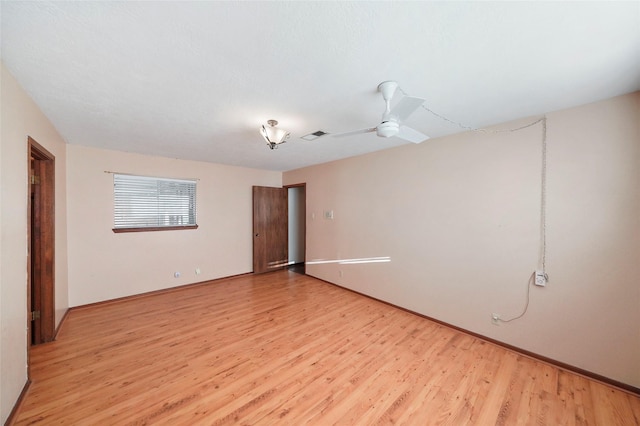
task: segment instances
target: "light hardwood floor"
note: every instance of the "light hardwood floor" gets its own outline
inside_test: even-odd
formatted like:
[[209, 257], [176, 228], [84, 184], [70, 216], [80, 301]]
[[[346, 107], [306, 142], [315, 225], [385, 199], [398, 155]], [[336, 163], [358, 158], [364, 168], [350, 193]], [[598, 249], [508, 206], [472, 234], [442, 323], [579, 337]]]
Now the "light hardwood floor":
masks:
[[455, 425], [531, 424], [542, 425], [631, 425], [640, 423], [640, 398], [636, 396], [518, 354], [501, 347], [330, 284], [292, 272], [285, 271], [256, 276], [248, 275], [124, 301], [71, 310], [55, 342], [32, 348], [31, 373], [33, 382], [15, 418], [15, 424], [129, 425], [157, 424], [180, 425], [257, 424], [369, 425], [394, 423], [412, 425], [446, 424]]

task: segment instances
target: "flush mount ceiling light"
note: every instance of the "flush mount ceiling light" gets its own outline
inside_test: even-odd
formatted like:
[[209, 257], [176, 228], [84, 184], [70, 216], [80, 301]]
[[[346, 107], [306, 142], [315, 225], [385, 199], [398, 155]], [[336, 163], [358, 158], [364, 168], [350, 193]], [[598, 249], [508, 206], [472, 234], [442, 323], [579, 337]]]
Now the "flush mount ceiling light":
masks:
[[278, 121], [274, 120], [268, 120], [267, 122], [268, 126], [262, 125], [260, 132], [270, 149], [276, 149], [278, 144], [284, 143], [289, 136], [289, 132], [282, 129], [277, 128]]

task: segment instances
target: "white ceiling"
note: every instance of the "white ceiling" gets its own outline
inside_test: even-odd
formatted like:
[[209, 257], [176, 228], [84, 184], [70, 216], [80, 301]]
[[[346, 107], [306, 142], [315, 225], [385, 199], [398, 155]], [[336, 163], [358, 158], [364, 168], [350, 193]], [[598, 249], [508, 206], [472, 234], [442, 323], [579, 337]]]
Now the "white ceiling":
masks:
[[[401, 145], [399, 138], [381, 138], [372, 133], [346, 138], [326, 136], [311, 142], [299, 137], [321, 129], [333, 134], [377, 125], [385, 106], [376, 88], [381, 81], [395, 79], [406, 94], [426, 99], [425, 107], [466, 126], [480, 127], [582, 104], [640, 90], [640, 2], [124, 2], [1, 2], [1, 54], [4, 64], [45, 113], [68, 143], [125, 151], [283, 171]], [[419, 108], [405, 124], [433, 137], [459, 132], [463, 129]], [[271, 152], [257, 131], [270, 118], [292, 133], [288, 142]]]

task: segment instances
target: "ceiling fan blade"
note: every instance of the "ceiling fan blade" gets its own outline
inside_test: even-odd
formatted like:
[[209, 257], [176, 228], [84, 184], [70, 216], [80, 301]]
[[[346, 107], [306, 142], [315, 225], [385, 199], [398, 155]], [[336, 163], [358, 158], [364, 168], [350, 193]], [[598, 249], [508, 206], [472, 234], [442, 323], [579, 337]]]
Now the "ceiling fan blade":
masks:
[[424, 99], [415, 97], [405, 96], [398, 103], [390, 112], [389, 116], [395, 117], [398, 121], [402, 122], [407, 118], [425, 102]]
[[362, 129], [358, 130], [344, 133], [332, 134], [333, 137], [346, 137], [358, 134], [362, 134], [367, 133], [374, 132], [376, 131], [376, 127], [372, 128]]
[[429, 137], [414, 129], [404, 126], [400, 126], [398, 134], [396, 134], [396, 137], [414, 143], [420, 143], [430, 138]]

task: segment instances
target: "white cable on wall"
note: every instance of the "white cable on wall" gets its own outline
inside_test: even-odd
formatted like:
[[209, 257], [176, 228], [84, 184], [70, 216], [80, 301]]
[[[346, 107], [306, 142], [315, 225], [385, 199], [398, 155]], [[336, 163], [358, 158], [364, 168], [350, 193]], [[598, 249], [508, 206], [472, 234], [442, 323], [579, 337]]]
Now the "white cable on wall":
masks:
[[[501, 133], [516, 132], [530, 127], [540, 123], [542, 124], [541, 161], [541, 187], [540, 210], [540, 240], [538, 262], [538, 270], [543, 273], [545, 281], [548, 281], [548, 276], [546, 272], [546, 198], [547, 154], [547, 119], [546, 115], [534, 121], [519, 127], [510, 129], [499, 129], [493, 130], [481, 128], [476, 128], [468, 126], [450, 119], [433, 111], [423, 104], [421, 107], [436, 117], [466, 130], [483, 133]], [[524, 316], [528, 309], [530, 297], [530, 288], [535, 283], [536, 270], [529, 277], [527, 281], [527, 286], [526, 301], [522, 313], [509, 319], [494, 318], [495, 321], [506, 323], [516, 320]], [[397, 88], [404, 96], [408, 95], [401, 88]]]
[[542, 123], [543, 127], [541, 160], [542, 164], [541, 173], [541, 200], [540, 223], [540, 236], [541, 240], [540, 249], [540, 266], [542, 271], [546, 274], [546, 186], [547, 164], [547, 119], [544, 115]]
[[[541, 185], [540, 220], [540, 236], [539, 259], [538, 266], [544, 275], [545, 281], [548, 281], [548, 276], [546, 273], [546, 185], [547, 163], [547, 118], [545, 116], [537, 122], [542, 122], [541, 164]], [[497, 318], [496, 321], [507, 323], [518, 319], [524, 316], [528, 309], [530, 297], [530, 291], [531, 287], [534, 283], [536, 272], [534, 271], [530, 276], [527, 282], [526, 302], [522, 313], [512, 318], [508, 319]]]

